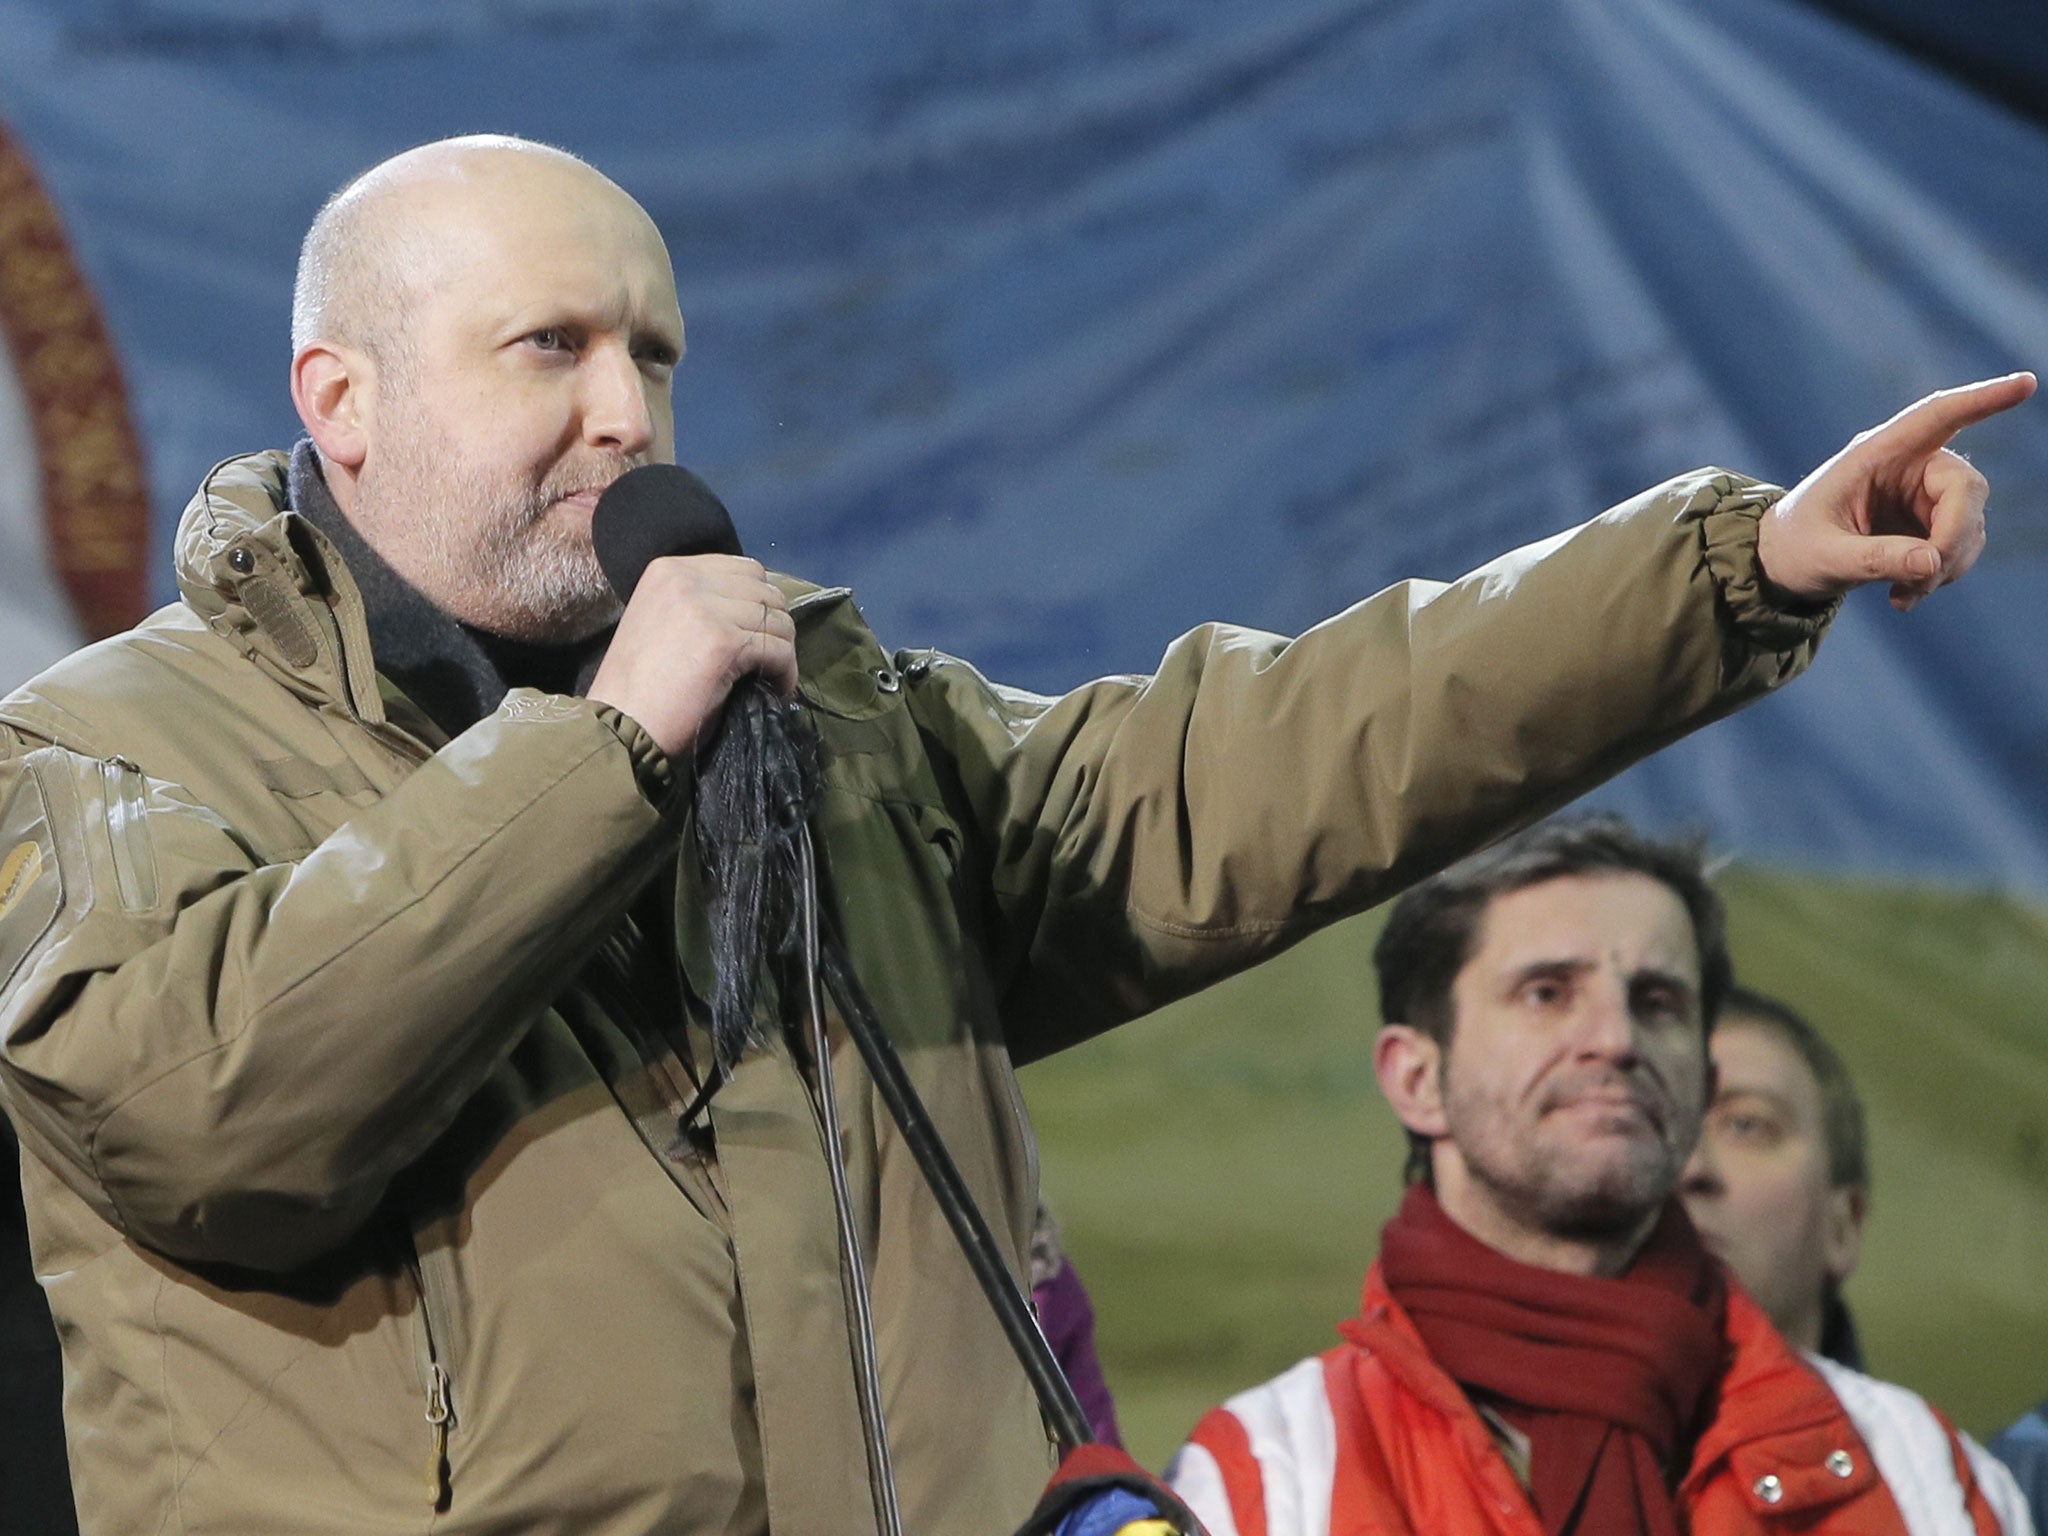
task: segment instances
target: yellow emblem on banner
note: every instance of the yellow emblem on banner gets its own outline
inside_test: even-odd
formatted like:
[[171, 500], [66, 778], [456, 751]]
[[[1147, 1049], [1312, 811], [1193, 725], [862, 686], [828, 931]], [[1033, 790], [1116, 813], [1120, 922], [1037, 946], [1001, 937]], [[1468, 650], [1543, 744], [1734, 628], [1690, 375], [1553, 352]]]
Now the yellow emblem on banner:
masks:
[[35, 885], [43, 870], [43, 856], [39, 844], [33, 841], [24, 841], [14, 846], [0, 862], [0, 920], [4, 920], [20, 902], [23, 896]]

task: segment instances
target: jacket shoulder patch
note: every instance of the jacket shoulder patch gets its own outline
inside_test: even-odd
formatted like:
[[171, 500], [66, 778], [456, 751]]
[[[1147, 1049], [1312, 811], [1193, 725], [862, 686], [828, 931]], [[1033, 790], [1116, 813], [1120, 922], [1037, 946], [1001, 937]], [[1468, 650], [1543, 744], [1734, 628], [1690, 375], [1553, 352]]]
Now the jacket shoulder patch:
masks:
[[17, 772], [0, 803], [0, 988], [11, 983], [18, 968], [47, 932], [63, 905], [63, 883], [45, 799], [35, 773], [17, 765]]

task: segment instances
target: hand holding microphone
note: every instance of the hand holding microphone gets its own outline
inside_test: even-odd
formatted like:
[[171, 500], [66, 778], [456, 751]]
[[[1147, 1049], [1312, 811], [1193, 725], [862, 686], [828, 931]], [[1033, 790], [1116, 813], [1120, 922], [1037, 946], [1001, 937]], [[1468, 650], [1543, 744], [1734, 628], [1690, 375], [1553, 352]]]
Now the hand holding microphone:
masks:
[[804, 880], [800, 850], [807, 810], [820, 785], [823, 751], [815, 730], [791, 698], [797, 684], [795, 629], [785, 600], [758, 562], [743, 557], [729, 514], [707, 486], [679, 465], [647, 465], [628, 472], [604, 492], [593, 514], [592, 538], [600, 565], [627, 607], [588, 694], [639, 722], [672, 757], [689, 756], [695, 763], [694, 848], [709, 878], [712, 962], [711, 1028], [719, 1069], [728, 1070], [768, 1032], [754, 1009], [764, 960], [794, 952]]
[[796, 689], [795, 629], [785, 599], [758, 562], [743, 555], [727, 511], [695, 475], [677, 465], [649, 465], [630, 471], [605, 491], [593, 515], [593, 539], [601, 566], [627, 606], [588, 692], [590, 699], [611, 705], [639, 723], [670, 756], [687, 757], [740, 678], [759, 673], [784, 694]]

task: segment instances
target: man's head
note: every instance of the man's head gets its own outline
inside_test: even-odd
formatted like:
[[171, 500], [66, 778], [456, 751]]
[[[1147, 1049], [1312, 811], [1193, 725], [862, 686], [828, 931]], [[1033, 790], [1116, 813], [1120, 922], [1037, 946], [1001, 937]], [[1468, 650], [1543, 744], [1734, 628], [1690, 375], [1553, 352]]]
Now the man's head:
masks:
[[385, 161], [342, 188], [319, 213], [303, 245], [294, 299], [292, 394], [338, 503], [381, 556], [430, 598], [464, 622], [521, 640], [580, 639], [616, 617], [616, 601], [590, 549], [590, 514], [598, 492], [630, 466], [674, 458], [670, 377], [683, 349], [683, 327], [666, 247], [650, 218], [624, 191], [572, 155], [521, 140], [481, 135], [427, 144]]
[[1682, 1191], [1688, 1211], [1709, 1247], [1727, 1262], [1789, 1340], [1805, 1349], [1821, 1348], [1829, 1305], [1858, 1262], [1869, 1184], [1863, 1108], [1839, 1055], [1802, 1016], [1775, 999], [1738, 988], [1731, 993], [1710, 1044], [1717, 1082], [1700, 1143], [1683, 1176]]
[[1375, 951], [1384, 1023], [1374, 1059], [1383, 1090], [1411, 1136], [1410, 1179], [1429, 1179], [1452, 1218], [1505, 1252], [1543, 1263], [1569, 1249], [1625, 1258], [1672, 1193], [1699, 1131], [1707, 1080], [1705, 1031], [1731, 981], [1721, 902], [1703, 877], [1698, 848], [1645, 839], [1614, 817], [1546, 822], [1416, 886], [1396, 904]]

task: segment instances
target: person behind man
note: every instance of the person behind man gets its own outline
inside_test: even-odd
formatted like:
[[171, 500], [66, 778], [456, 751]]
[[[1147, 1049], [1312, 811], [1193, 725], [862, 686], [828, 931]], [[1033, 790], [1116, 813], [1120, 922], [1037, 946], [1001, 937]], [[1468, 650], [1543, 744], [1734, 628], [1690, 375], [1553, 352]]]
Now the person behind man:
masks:
[[1123, 1444], [1113, 1398], [1097, 1351], [1094, 1307], [1081, 1277], [1064, 1248], [1057, 1219], [1041, 1199], [1032, 1234], [1029, 1257], [1031, 1299], [1043, 1333], [1098, 1442], [1121, 1450]]
[[[65, 1343], [67, 1431], [86, 1536], [153, 1530], [689, 1533], [890, 1529], [1007, 1530], [1034, 1502], [1052, 1459], [1039, 1407], [836, 1026], [831, 1038], [844, 1130], [827, 1152], [811, 1059], [774, 1032], [721, 1073], [710, 1052], [706, 876], [678, 847], [692, 814], [694, 760], [736, 678], [755, 672], [794, 692], [828, 749], [816, 830], [824, 909], [1018, 1277], [1037, 1204], [1034, 1152], [1012, 1069], [1264, 958], [1799, 673], [1841, 592], [1877, 580], [1906, 608], [1967, 569], [1982, 548], [1985, 480], [1944, 445], [1955, 431], [2029, 395], [2029, 374], [1935, 395], [1854, 442], [1787, 494], [1716, 470], [1686, 476], [1453, 584], [1396, 587], [1291, 641], [1209, 625], [1175, 643], [1151, 678], [1109, 678], [1054, 700], [996, 687], [952, 658], [883, 649], [848, 598], [727, 555], [656, 559], [622, 611], [591, 551], [592, 503], [627, 467], [675, 457], [670, 384], [685, 338], [666, 246], [642, 208], [571, 155], [512, 139], [471, 137], [408, 150], [344, 187], [308, 232], [295, 291], [291, 391], [308, 440], [213, 470], [176, 535], [181, 601], [0, 703], [0, 1089], [20, 1134], [34, 1258]], [[793, 1021], [809, 989], [785, 970], [767, 995]]]
[[2037, 1529], [2048, 1529], [2048, 1400], [2024, 1414], [1990, 1442], [1989, 1450], [2013, 1475], [2028, 1505]]
[[1710, 1039], [1715, 1089], [1700, 1139], [1680, 1185], [1686, 1208], [1707, 1247], [1730, 1266], [1790, 1344], [1860, 1371], [1863, 1365], [1860, 1343], [1841, 1290], [1859, 1260], [1870, 1186], [1865, 1115], [1861, 1099], [1838, 1053], [1803, 1016], [1778, 999], [1738, 986], [1732, 989]]
[[[77, 1536], [60, 1415], [61, 1369], [57, 1338], [31, 1266], [24, 1214], [16, 1188], [0, 1194], [0, 1410], [4, 1410], [5, 1435], [0, 1437], [0, 1503], [8, 1536]], [[0, 1122], [0, 1167], [14, 1169], [19, 1151], [10, 1128]]]
[[[2025, 1502], [2007, 1469], [1909, 1389], [1868, 1377], [1842, 1288], [1858, 1265], [1870, 1186], [1865, 1112], [1860, 1096], [1838, 1052], [1803, 1015], [1779, 999], [1737, 985], [1731, 990], [1709, 1038], [1714, 1088], [1700, 1138], [1681, 1181], [1681, 1197], [1707, 1249], [1725, 1262], [1788, 1342], [1810, 1356], [1848, 1412], [1915, 1532], [1950, 1531], [1969, 1536], [1987, 1513], [2007, 1535], [2034, 1530]], [[1962, 1466], [1981, 1492], [1983, 1511], [1971, 1499]]]
[[1215, 1536], [1283, 1536], [1313, 1531], [1612, 1536], [1791, 1531], [1879, 1536], [1955, 1528], [1914, 1524], [1837, 1396], [1703, 1246], [1674, 1193], [1701, 1129], [1709, 1083], [1707, 1034], [1732, 981], [1722, 909], [1693, 848], [1647, 839], [1612, 817], [1544, 823], [1421, 883], [1397, 902], [1375, 950], [1384, 1023], [1373, 1053], [1380, 1087], [1409, 1135], [1408, 1190], [1365, 1281], [1360, 1314], [1339, 1327], [1345, 1342], [1206, 1414], [1168, 1476]]

